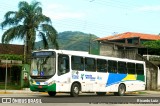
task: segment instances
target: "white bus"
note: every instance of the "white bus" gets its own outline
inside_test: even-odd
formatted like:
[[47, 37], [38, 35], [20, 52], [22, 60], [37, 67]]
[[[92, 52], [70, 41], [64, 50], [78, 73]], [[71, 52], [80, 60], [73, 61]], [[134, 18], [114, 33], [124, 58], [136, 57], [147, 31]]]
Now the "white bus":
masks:
[[75, 97], [79, 95], [79, 93], [88, 92], [94, 92], [98, 95], [105, 95], [107, 91], [108, 92], [113, 92], [115, 96], [116, 95], [122, 96], [127, 92], [143, 90], [145, 90], [146, 80], [146, 73], [145, 62], [141, 61], [126, 59], [111, 57], [102, 56], [96, 55], [92, 55], [85, 52], [72, 51], [62, 50], [57, 50], [47, 49], [49, 50], [44, 50], [34, 51], [32, 54], [31, 66], [30, 77], [30, 90], [32, 91], [47, 92], [51, 96], [55, 96], [57, 92], [67, 92], [71, 94], [71, 96]]

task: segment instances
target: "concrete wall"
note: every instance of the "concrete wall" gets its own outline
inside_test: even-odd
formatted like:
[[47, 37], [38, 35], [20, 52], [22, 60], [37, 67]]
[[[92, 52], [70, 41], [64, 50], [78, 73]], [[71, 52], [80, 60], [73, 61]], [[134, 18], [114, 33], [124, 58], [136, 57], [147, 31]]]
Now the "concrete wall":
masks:
[[117, 50], [118, 50], [117, 46], [116, 46], [112, 44], [110, 44], [100, 43], [100, 55], [107, 56], [118, 57], [118, 55]]
[[140, 60], [145, 61], [146, 65], [146, 81], [147, 79], [146, 85], [147, 83], [146, 89], [149, 90], [154, 90], [158, 89], [158, 66], [155, 65], [142, 56], [138, 54], [136, 56], [136, 60]]
[[109, 43], [100, 43], [100, 55], [107, 56], [115, 57], [124, 58], [132, 59], [136, 59], [136, 54], [138, 53], [138, 49], [118, 49], [118, 46], [117, 46], [112, 43], [111, 44]]
[[160, 68], [158, 66], [158, 80], [157, 78], [158, 82], [158, 88], [160, 91]]
[[160, 66], [160, 56], [158, 55], [143, 55], [144, 58], [148, 60], [155, 65], [158, 66], [159, 66], [159, 67], [157, 67], [158, 69], [157, 68], [158, 73], [157, 71], [158, 74], [157, 77], [158, 85], [158, 89], [160, 89], [160, 69], [159, 68]]
[[138, 49], [130, 49], [126, 50], [118, 50], [119, 54], [118, 52], [119, 56], [117, 57], [122, 58], [135, 59], [136, 59], [136, 54], [138, 53]]

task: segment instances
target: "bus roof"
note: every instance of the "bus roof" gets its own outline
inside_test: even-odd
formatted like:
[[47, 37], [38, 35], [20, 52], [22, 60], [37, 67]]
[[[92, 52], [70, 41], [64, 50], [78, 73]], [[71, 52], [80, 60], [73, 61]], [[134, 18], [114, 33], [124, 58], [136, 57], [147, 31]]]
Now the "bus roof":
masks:
[[110, 57], [106, 56], [98, 55], [89, 54], [88, 52], [80, 51], [66, 50], [62, 50], [48, 49], [45, 49], [36, 51], [33, 52], [44, 51], [54, 51], [58, 53], [72, 55], [79, 56], [88, 57], [100, 59], [106, 59], [120, 61], [129, 62], [144, 63], [144, 61], [130, 59], [124, 58]]

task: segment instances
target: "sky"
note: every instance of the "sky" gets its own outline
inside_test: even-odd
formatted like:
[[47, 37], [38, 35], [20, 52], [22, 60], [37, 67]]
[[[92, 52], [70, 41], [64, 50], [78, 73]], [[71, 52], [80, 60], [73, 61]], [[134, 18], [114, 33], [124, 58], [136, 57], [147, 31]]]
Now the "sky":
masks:
[[[41, 6], [43, 10], [43, 14], [51, 18], [53, 27], [58, 31], [56, 32], [71, 31], [79, 31], [90, 34], [93, 34], [99, 37], [104, 37], [116, 34], [127, 32], [135, 32], [153, 34], [159, 34], [160, 32], [160, 0], [35, 0], [41, 2]], [[18, 9], [18, 5], [19, 1], [24, 1], [22, 0], [0, 0], [0, 23], [4, 20], [4, 16], [7, 11], [17, 11]], [[4, 31], [6, 31], [0, 28], [0, 43], [1, 41], [1, 37]], [[15, 40], [10, 43], [19, 43], [19, 41]], [[32, 0], [24, 0], [26, 1], [30, 3], [31, 3]]]

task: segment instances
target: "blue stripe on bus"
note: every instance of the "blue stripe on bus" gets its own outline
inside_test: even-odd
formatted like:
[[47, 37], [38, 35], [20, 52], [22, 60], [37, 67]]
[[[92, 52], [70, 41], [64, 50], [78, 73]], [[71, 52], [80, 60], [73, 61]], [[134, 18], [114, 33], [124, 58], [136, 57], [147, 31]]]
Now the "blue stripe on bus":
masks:
[[113, 73], [109, 73], [108, 79], [106, 85], [106, 86], [110, 86], [110, 85], [118, 83], [124, 79], [127, 75], [128, 74], [121, 74]]

